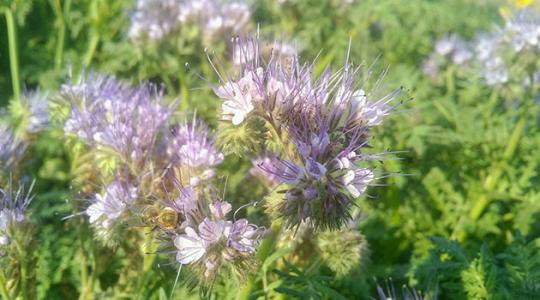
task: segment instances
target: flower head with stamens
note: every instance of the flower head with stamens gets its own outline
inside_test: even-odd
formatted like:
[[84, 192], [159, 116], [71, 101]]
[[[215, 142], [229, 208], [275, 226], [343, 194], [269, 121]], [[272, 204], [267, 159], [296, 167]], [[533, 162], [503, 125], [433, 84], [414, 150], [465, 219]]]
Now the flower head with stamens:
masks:
[[215, 172], [213, 168], [223, 161], [224, 155], [217, 151], [214, 146], [214, 141], [211, 137], [208, 129], [206, 125], [194, 117], [192, 121], [174, 126], [170, 132], [165, 138], [167, 156], [171, 165], [181, 170], [185, 174], [177, 174], [180, 178], [183, 175], [191, 177], [189, 182], [183, 182], [184, 184], [195, 185], [202, 180], [206, 180], [214, 176]]
[[92, 204], [85, 211], [89, 218], [89, 222], [98, 229], [107, 231], [118, 222], [123, 213], [129, 209], [135, 202], [137, 198], [137, 188], [128, 183], [124, 183], [117, 179], [108, 185], [107, 185], [103, 194], [96, 194]]
[[318, 77], [313, 76], [312, 64], [301, 64], [295, 59], [292, 65], [284, 66], [281, 61], [272, 57], [265, 64], [259, 54], [257, 40], [237, 40], [238, 43], [246, 42], [249, 46], [238, 46], [239, 49], [254, 49], [255, 58], [249, 60], [241, 67], [238, 77], [223, 83], [216, 94], [227, 102], [232, 100], [220, 91], [232, 85], [239, 86], [241, 81], [248, 81], [233, 95], [239, 99], [249, 99], [251, 104], [249, 114], [244, 114], [235, 121], [240, 122], [246, 118], [260, 118], [266, 121], [283, 140], [284, 149], [281, 157], [274, 158], [270, 164], [262, 165], [263, 170], [284, 184], [284, 199], [271, 209], [278, 214], [284, 217], [289, 225], [295, 226], [305, 221], [317, 227], [337, 228], [349, 218], [349, 210], [356, 198], [364, 194], [367, 187], [374, 178], [374, 173], [370, 168], [361, 167], [362, 162], [371, 161], [376, 157], [362, 154], [362, 149], [366, 147], [371, 130], [375, 126], [380, 125], [394, 107], [390, 104], [400, 93], [401, 87], [388, 94], [381, 94], [378, 88], [381, 83], [380, 78], [370, 90], [366, 79], [359, 81], [360, 71], [347, 62], [338, 72], [331, 74], [328, 70]]
[[34, 184], [34, 183], [31, 184], [27, 191], [25, 191], [24, 183], [20, 183], [18, 189], [14, 191], [11, 181], [8, 185], [7, 189], [0, 188], [0, 246], [9, 244], [11, 238], [12, 228], [27, 222], [26, 210], [33, 198], [31, 194]]
[[228, 221], [225, 216], [231, 211], [231, 206], [228, 202], [220, 201], [216, 201], [209, 205], [209, 215], [205, 217], [199, 224], [194, 224], [185, 228], [183, 233], [174, 237], [174, 244], [177, 250], [176, 259], [180, 264], [187, 265], [191, 265], [199, 271], [201, 282], [211, 282], [214, 277], [218, 274], [221, 268], [231, 268], [235, 269], [237, 274], [241, 274], [247, 272], [253, 268], [253, 256], [263, 229], [250, 223], [245, 219], [241, 219], [234, 221]]
[[133, 87], [119, 81], [113, 77], [105, 77], [94, 74], [90, 74], [79, 83], [74, 85], [63, 85], [61, 96], [71, 105], [71, 113], [64, 127], [65, 132], [74, 134], [88, 144], [106, 148], [112, 150], [120, 156], [123, 161], [135, 164], [140, 164], [149, 159], [160, 130], [171, 115], [174, 105], [170, 106], [162, 105], [163, 91], [150, 84], [143, 84]]
[[16, 137], [13, 131], [6, 125], [0, 122], [0, 173], [8, 173], [12, 171], [14, 166], [18, 163], [24, 154], [28, 145], [26, 142]]

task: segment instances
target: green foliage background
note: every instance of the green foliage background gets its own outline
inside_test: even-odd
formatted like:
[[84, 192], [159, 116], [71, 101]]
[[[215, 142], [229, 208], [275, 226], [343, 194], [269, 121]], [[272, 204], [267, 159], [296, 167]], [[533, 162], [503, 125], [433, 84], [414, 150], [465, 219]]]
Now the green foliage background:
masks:
[[[352, 61], [389, 68], [384, 84], [389, 88], [403, 85], [406, 90], [404, 101], [375, 135], [373, 145], [376, 150], [402, 151], [380, 165], [384, 171], [404, 174], [381, 180], [387, 186], [370, 188], [370, 197], [360, 204], [364, 215], [359, 228], [369, 246], [369, 256], [351, 273], [339, 277], [323, 265], [313, 273], [283, 261], [277, 271], [275, 262], [286, 254], [279, 251], [266, 260], [255, 280], [252, 299], [263, 296], [309, 299], [366, 299], [376, 296], [376, 285], [391, 277], [396, 286], [405, 284], [423, 291], [428, 297], [444, 299], [540, 299], [540, 141], [539, 110], [537, 105], [528, 106], [522, 135], [511, 157], [503, 155], [522, 111], [500, 102], [494, 109], [489, 102], [492, 92], [476, 78], [452, 72], [443, 84], [432, 83], [421, 71], [421, 63], [431, 52], [437, 39], [450, 32], [470, 37], [501, 22], [499, 1], [455, 0], [360, 0], [346, 8], [340, 7], [337, 0], [292, 0], [280, 5], [275, 1], [267, 0], [254, 3], [254, 24], [259, 24], [261, 36], [292, 41], [301, 49], [301, 57], [309, 60], [319, 55], [317, 66], [344, 61], [350, 39]], [[73, 74], [89, 69], [116, 75], [131, 81], [148, 80], [164, 84], [170, 98], [182, 96], [184, 108], [195, 110], [214, 126], [220, 103], [212, 94], [210, 85], [199, 78], [199, 74], [213, 82], [218, 82], [206, 59], [205, 46], [196, 40], [200, 32], [184, 32], [181, 38], [140, 49], [126, 37], [132, 0], [109, 1], [105, 0], [1, 0], [0, 5], [14, 12], [21, 81], [26, 89], [37, 88], [52, 93]], [[41, 134], [28, 155], [24, 173], [37, 179], [36, 198], [31, 206], [32, 217], [37, 226], [37, 298], [42, 299], [75, 299], [81, 292], [81, 266], [87, 266], [85, 259], [94, 257], [99, 298], [163, 299], [172, 287], [176, 271], [159, 258], [137, 282], [125, 282], [126, 272], [134, 272], [136, 261], [124, 247], [112, 250], [81, 236], [92, 236], [81, 218], [61, 219], [86, 206], [71, 186], [75, 177], [88, 175], [72, 166], [68, 150], [57, 128]], [[245, 204], [264, 194], [254, 183], [244, 180], [250, 162], [229, 156], [221, 168], [221, 174], [228, 177], [227, 188], [228, 198]], [[0, 105], [6, 106], [12, 95], [6, 23], [2, 21], [0, 28]], [[228, 282], [219, 282], [211, 293], [215, 299], [233, 298], [236, 291]], [[488, 204], [479, 217], [471, 217], [470, 212], [480, 198], [488, 198]], [[176, 299], [199, 298], [197, 291], [179, 287]], [[486, 181], [497, 172], [501, 173], [494, 188], [486, 188]], [[210, 46], [224, 60], [223, 45]], [[115, 290], [129, 285], [128, 293], [123, 295]]]

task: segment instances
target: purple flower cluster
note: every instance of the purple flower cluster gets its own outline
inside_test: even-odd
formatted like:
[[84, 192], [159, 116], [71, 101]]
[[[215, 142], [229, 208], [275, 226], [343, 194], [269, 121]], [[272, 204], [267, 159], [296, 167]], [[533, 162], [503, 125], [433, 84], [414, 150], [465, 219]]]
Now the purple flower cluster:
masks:
[[207, 280], [214, 278], [220, 266], [225, 265], [238, 265], [248, 267], [248, 258], [254, 254], [260, 238], [263, 232], [262, 228], [249, 223], [246, 219], [241, 219], [233, 221], [225, 220], [226, 216], [231, 210], [232, 206], [227, 202], [218, 200], [209, 205], [209, 214], [206, 216], [201, 215], [201, 211], [191, 210], [187, 213], [191, 215], [184, 224], [184, 233], [175, 236], [174, 240], [174, 244], [177, 249], [177, 253], [176, 260], [181, 264], [190, 264], [197, 265], [203, 278]]
[[210, 137], [208, 129], [206, 125], [199, 121], [194, 117], [192, 121], [174, 126], [170, 132], [165, 138], [166, 148], [166, 153], [170, 164], [175, 167], [184, 168], [184, 173], [188, 174], [190, 178], [188, 185], [196, 185], [202, 180], [206, 180], [212, 178], [215, 174], [214, 167], [221, 163], [224, 157], [223, 154], [217, 151], [214, 146], [214, 140]]
[[530, 78], [523, 78], [522, 74], [511, 74], [513, 65], [519, 64], [519, 59], [525, 59], [529, 56], [536, 57], [540, 50], [540, 14], [529, 7], [516, 12], [508, 18], [502, 28], [497, 27], [490, 32], [483, 32], [478, 34], [475, 40], [467, 42], [455, 35], [445, 36], [436, 43], [435, 50], [424, 63], [423, 69], [425, 74], [433, 78], [437, 77], [440, 65], [440, 57], [450, 57], [453, 64], [462, 67], [479, 69], [487, 86], [498, 86], [508, 83], [511, 79], [522, 83]]
[[200, 27], [206, 42], [210, 43], [224, 37], [243, 32], [250, 21], [251, 13], [250, 7], [245, 2], [238, 2], [222, 3], [218, 0], [179, 1], [175, 0], [138, 0], [132, 18], [132, 23], [129, 32], [129, 36], [133, 39], [138, 40], [146, 38], [153, 40], [160, 40], [183, 27], [195, 25]]
[[123, 161], [137, 165], [149, 158], [155, 144], [159, 131], [166, 123], [172, 112], [172, 107], [168, 107], [162, 104], [163, 95], [161, 90], [150, 84], [143, 84], [133, 87], [119, 81], [113, 77], [105, 77], [94, 74], [90, 74], [78, 84], [72, 85], [64, 85], [61, 92], [63, 97], [69, 101], [71, 108], [71, 113], [64, 127], [65, 132], [74, 134], [90, 145], [100, 146], [112, 150], [120, 156]]
[[176, 258], [179, 263], [197, 265], [202, 280], [214, 278], [220, 265], [234, 266], [247, 272], [262, 230], [245, 219], [230, 221], [225, 218], [232, 206], [228, 203], [217, 200], [211, 180], [215, 175], [215, 167], [224, 160], [224, 155], [214, 148], [214, 140], [205, 124], [196, 118], [171, 125], [173, 106], [162, 105], [163, 94], [150, 85], [144, 84], [132, 87], [113, 78], [90, 74], [84, 81], [75, 85], [67, 85], [62, 88], [62, 96], [72, 109], [64, 127], [65, 132], [74, 135], [90, 146], [90, 151], [112, 150], [121, 158], [114, 166], [115, 180], [104, 185], [102, 193], [95, 192], [85, 213], [100, 238], [112, 244], [116, 235], [129, 218], [141, 217], [142, 223], [155, 228], [158, 235], [177, 248]]
[[12, 189], [11, 181], [7, 189], [0, 189], [0, 246], [6, 245], [10, 243], [10, 231], [11, 227], [26, 222], [27, 218], [25, 212], [33, 197], [31, 194], [34, 184], [33, 182], [26, 193], [23, 184], [21, 183], [16, 191]]
[[15, 136], [14, 132], [6, 125], [0, 122], [0, 171], [7, 173], [12, 172], [13, 168], [23, 156], [28, 146], [28, 144]]
[[137, 188], [128, 183], [123, 183], [117, 179], [105, 187], [105, 192], [102, 194], [96, 194], [91, 205], [86, 209], [86, 213], [89, 217], [89, 222], [97, 228], [106, 230], [111, 228], [123, 214], [126, 211], [133, 205], [137, 198]]
[[369, 134], [372, 127], [380, 124], [384, 118], [394, 107], [389, 104], [399, 94], [400, 88], [389, 94], [380, 94], [376, 88], [369, 92], [358, 86], [359, 69], [347, 63], [339, 72], [332, 74], [327, 70], [319, 77], [313, 78], [312, 64], [299, 64], [298, 59], [293, 58], [292, 63], [285, 65], [283, 61], [272, 55], [266, 64], [260, 56], [259, 46], [256, 40], [243, 41], [238, 39], [238, 49], [253, 49], [253, 51], [245, 51], [243, 55], [247, 57], [255, 54], [253, 59], [244, 59], [245, 63], [235, 77], [225, 79], [215, 91], [216, 95], [222, 99], [222, 118], [238, 125], [248, 118], [260, 118], [268, 122], [281, 137], [284, 143], [292, 143], [296, 153], [273, 159], [272, 163], [262, 166], [263, 170], [286, 185], [285, 198], [278, 206], [278, 210], [292, 226], [305, 221], [312, 223], [317, 227], [339, 227], [348, 217], [348, 211], [354, 200], [364, 193], [368, 185], [374, 178], [373, 171], [359, 166], [362, 162], [373, 160], [373, 156], [368, 156], [361, 153], [362, 148], [366, 147]]
[[22, 104], [27, 109], [28, 118], [26, 124], [26, 130], [30, 133], [36, 133], [41, 131], [45, 129], [49, 124], [48, 101], [44, 94], [37, 90], [36, 91], [26, 92], [21, 99]]

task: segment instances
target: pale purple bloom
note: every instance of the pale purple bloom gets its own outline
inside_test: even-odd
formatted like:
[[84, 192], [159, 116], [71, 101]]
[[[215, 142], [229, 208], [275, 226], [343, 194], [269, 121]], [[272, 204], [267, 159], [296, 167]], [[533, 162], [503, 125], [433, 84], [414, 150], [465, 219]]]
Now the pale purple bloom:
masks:
[[100, 229], [109, 229], [116, 223], [123, 213], [129, 209], [133, 205], [137, 198], [137, 188], [128, 183], [123, 183], [118, 180], [115, 180], [106, 187], [103, 194], [96, 194], [92, 204], [86, 209], [86, 213], [89, 217], [89, 222]]
[[509, 78], [508, 70], [503, 60], [499, 57], [494, 57], [484, 62], [483, 76], [484, 76], [487, 85], [498, 85], [503, 84], [507, 82]]
[[435, 51], [441, 56], [445, 56], [450, 57], [453, 63], [457, 65], [461, 65], [473, 58], [473, 52], [469, 48], [469, 44], [457, 35], [447, 35], [437, 41], [435, 45]]
[[180, 1], [176, 0], [137, 0], [135, 10], [131, 16], [131, 26], [128, 33], [129, 37], [135, 40], [147, 39], [154, 40], [161, 40], [179, 28], [178, 17], [182, 10], [180, 6]]
[[71, 105], [71, 113], [64, 127], [65, 131], [76, 135], [88, 144], [102, 146], [112, 149], [128, 162], [141, 163], [150, 158], [158, 133], [165, 124], [172, 113], [172, 108], [162, 105], [163, 92], [150, 84], [143, 84], [133, 87], [119, 81], [113, 77], [105, 77], [90, 73], [85, 80], [75, 85], [64, 85], [62, 89], [62, 95]]
[[[361, 149], [366, 146], [371, 128], [380, 124], [394, 107], [391, 103], [398, 95], [402, 89], [398, 89], [388, 94], [382, 94], [377, 88], [366, 91], [359, 83], [360, 71], [348, 63], [335, 74], [331, 74], [328, 70], [318, 77], [313, 76], [313, 66], [309, 64], [300, 64], [295, 57], [288, 65], [272, 54], [266, 64], [260, 55], [258, 40], [236, 40], [240, 49], [249, 49], [239, 53], [246, 56], [237, 75], [230, 78], [216, 90], [216, 94], [226, 101], [234, 100], [238, 103], [243, 100], [250, 104], [248, 113], [244, 113], [232, 123], [236, 124], [254, 115], [269, 121], [273, 126], [287, 129], [288, 141], [295, 145], [298, 153], [286, 158], [273, 158], [271, 162], [260, 166], [264, 171], [286, 185], [285, 200], [279, 204], [277, 210], [282, 212], [290, 225], [296, 225], [308, 220], [317, 227], [337, 227], [348, 218], [348, 211], [355, 199], [365, 192], [367, 185], [374, 179], [372, 175], [363, 174], [358, 164], [362, 161], [372, 160], [372, 157], [361, 155]], [[341, 177], [348, 172], [352, 172], [345, 183]], [[224, 106], [223, 113], [229, 112]]]
[[15, 191], [10, 180], [7, 189], [0, 189], [0, 238], [2, 238], [4, 243], [8, 244], [10, 239], [9, 236], [9, 228], [18, 224], [21, 224], [27, 221], [27, 218], [25, 212], [28, 206], [34, 197], [31, 193], [34, 185], [34, 181], [26, 192], [23, 183], [19, 183], [19, 188]]
[[177, 125], [171, 130], [170, 134], [166, 136], [166, 151], [171, 163], [176, 166], [183, 166], [188, 167], [192, 181], [192, 184], [196, 184], [202, 179], [210, 179], [215, 173], [214, 168], [225, 159], [223, 154], [217, 151], [214, 146], [214, 141], [210, 136], [207, 126], [203, 123], [195, 118], [192, 121]]
[[174, 127], [166, 138], [167, 148], [167, 154], [174, 164], [184, 164], [189, 167], [194, 169], [201, 168], [205, 170], [211, 169], [223, 161], [223, 154], [217, 151], [214, 146], [214, 141], [210, 136], [207, 125], [195, 119], [191, 121]]
[[49, 123], [48, 102], [46, 96], [42, 93], [37, 90], [30, 92], [26, 92], [21, 99], [22, 104], [24, 105], [28, 112], [28, 118], [26, 126], [26, 130], [30, 133], [36, 133], [43, 130], [47, 127]]
[[254, 253], [259, 240], [262, 234], [262, 228], [249, 223], [246, 219], [240, 219], [233, 222], [225, 219], [226, 215], [231, 210], [231, 206], [228, 202], [222, 201], [216, 201], [209, 206], [211, 216], [205, 218], [197, 224], [191, 224], [184, 229], [184, 234], [177, 235], [173, 238], [174, 244], [177, 250], [176, 259], [180, 264], [197, 264], [204, 268], [204, 277], [209, 278], [214, 276], [220, 265], [234, 261]]
[[536, 51], [540, 50], [540, 15], [532, 9], [523, 9], [514, 14], [513, 16], [506, 24], [505, 30], [515, 51], [519, 52], [528, 49]]
[[0, 171], [7, 172], [11, 172], [13, 167], [18, 163], [24, 154], [28, 146], [26, 142], [16, 137], [12, 130], [6, 125], [0, 122]]

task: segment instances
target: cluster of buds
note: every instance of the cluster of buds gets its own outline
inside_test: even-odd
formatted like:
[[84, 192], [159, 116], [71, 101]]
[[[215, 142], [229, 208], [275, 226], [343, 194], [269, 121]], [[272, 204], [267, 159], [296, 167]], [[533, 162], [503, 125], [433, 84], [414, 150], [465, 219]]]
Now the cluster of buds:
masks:
[[251, 15], [251, 9], [245, 2], [238, 2], [222, 3], [218, 0], [181, 1], [177, 0], [138, 0], [136, 4], [136, 9], [132, 16], [132, 23], [129, 32], [129, 36], [135, 40], [147, 39], [154, 40], [160, 40], [171, 34], [180, 30], [184, 27], [198, 26], [203, 34], [205, 43], [209, 44], [226, 36], [243, 33], [250, 21]]
[[366, 92], [367, 86], [359, 86], [359, 70], [347, 62], [338, 73], [332, 74], [327, 70], [320, 77], [313, 77], [313, 64], [301, 64], [295, 56], [286, 63], [274, 54], [266, 62], [261, 55], [258, 40], [235, 39], [236, 49], [243, 49], [238, 55], [246, 58], [239, 61], [245, 62], [235, 76], [221, 76], [221, 85], [215, 89], [216, 95], [222, 99], [222, 119], [237, 125], [254, 118], [262, 119], [282, 144], [281, 153], [268, 164], [261, 164], [262, 170], [280, 183], [284, 197], [272, 205], [271, 209], [286, 220], [289, 225], [298, 225], [303, 222], [308, 222], [316, 227], [337, 228], [349, 219], [349, 210], [356, 199], [365, 193], [367, 187], [375, 178], [374, 172], [365, 163], [380, 157], [361, 153], [367, 145], [371, 129], [382, 122], [383, 118], [394, 108], [389, 104], [400, 92], [400, 88], [389, 94], [380, 94], [376, 86], [372, 91]]
[[[540, 15], [533, 8], [524, 8], [505, 18], [505, 24], [501, 27], [496, 27], [491, 32], [480, 32], [473, 41], [468, 42], [455, 35], [448, 35], [439, 40], [435, 46], [435, 50], [424, 63], [424, 73], [433, 78], [438, 76], [440, 65], [440, 57], [451, 57], [451, 61], [454, 65], [475, 71], [479, 69], [486, 84], [490, 86], [501, 86], [513, 81], [521, 84], [530, 82], [539, 67], [536, 58], [540, 50]], [[526, 64], [525, 72], [522, 67], [515, 68]]]
[[64, 125], [65, 133], [84, 143], [87, 151], [104, 152], [115, 157], [112, 173], [115, 178], [107, 182], [111, 174], [101, 170], [104, 185], [101, 191], [90, 194], [90, 204], [84, 211], [99, 238], [110, 244], [125, 230], [129, 220], [139, 219], [141, 224], [154, 228], [157, 236], [169, 247], [175, 247], [177, 263], [193, 265], [200, 275], [201, 282], [210, 282], [224, 266], [240, 274], [252, 269], [253, 255], [263, 230], [244, 219], [229, 221], [225, 218], [231, 209], [231, 204], [222, 201], [213, 193], [212, 180], [215, 176], [215, 168], [225, 158], [214, 146], [214, 141], [207, 126], [195, 117], [176, 123], [175, 104], [166, 105], [162, 91], [149, 84], [129, 85], [114, 78], [90, 74], [78, 83], [63, 86], [60, 97], [71, 108]]

